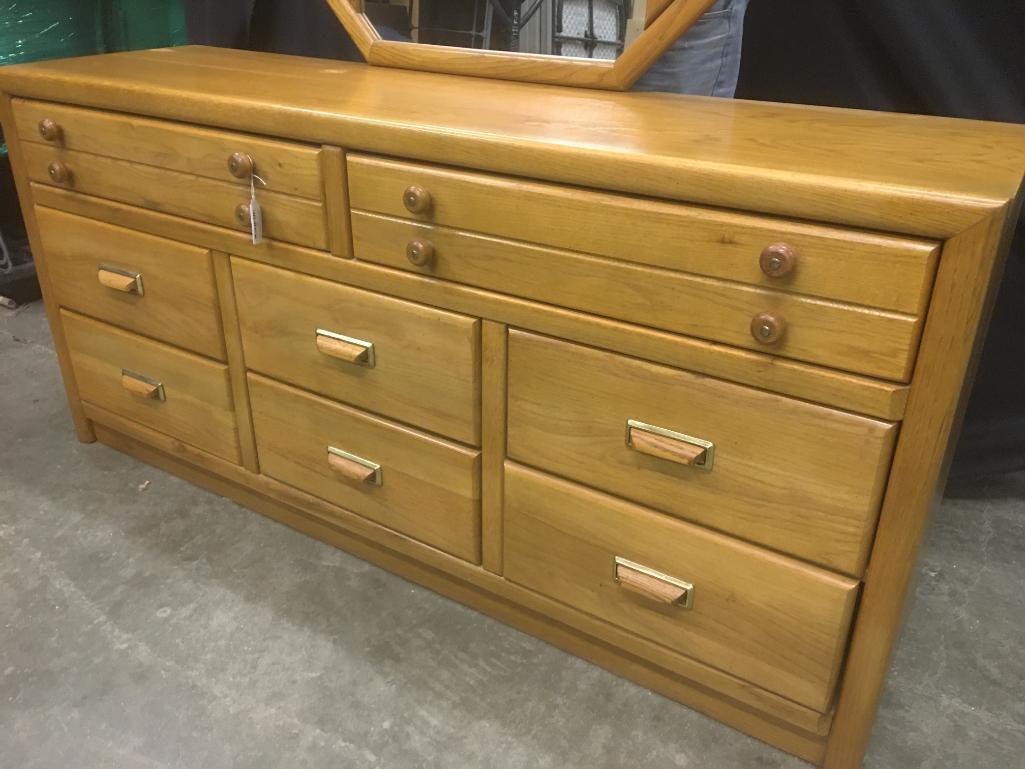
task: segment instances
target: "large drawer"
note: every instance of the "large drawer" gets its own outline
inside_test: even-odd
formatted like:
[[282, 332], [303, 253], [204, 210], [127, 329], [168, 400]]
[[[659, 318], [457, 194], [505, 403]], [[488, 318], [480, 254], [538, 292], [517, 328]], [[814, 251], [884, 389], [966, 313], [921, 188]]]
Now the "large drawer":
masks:
[[[36, 184], [46, 184], [198, 221], [248, 232], [251, 227], [246, 207], [250, 199], [249, 186], [232, 183], [104, 156], [27, 142], [22, 145], [28, 176]], [[327, 232], [323, 202], [261, 189], [257, 192], [263, 214], [263, 233], [265, 237], [320, 249], [327, 248]]]
[[463, 559], [479, 563], [480, 499], [479, 452], [403, 427], [250, 373], [249, 380], [256, 440], [263, 473]]
[[[909, 378], [922, 324], [915, 316], [819, 299], [787, 291], [773, 290], [651, 266], [518, 242], [403, 219], [356, 211], [352, 215], [355, 254], [361, 259], [638, 324], [837, 368], [901, 380]], [[767, 313], [786, 326], [779, 339], [767, 343], [752, 333], [755, 318]], [[405, 254], [411, 243], [430, 250], [434, 258], [424, 266], [413, 266]]]
[[142, 337], [62, 309], [60, 313], [79, 393], [83, 400], [233, 462], [241, 461], [236, 418], [227, 366]]
[[[506, 462], [504, 530], [505, 578], [603, 619], [816, 710], [826, 713], [831, 703], [857, 593], [857, 582], [584, 488]], [[690, 590], [666, 580], [665, 576], [690, 585]]]
[[210, 254], [206, 250], [50, 209], [36, 207], [36, 217], [56, 299], [59, 304], [151, 337], [224, 361], [225, 354], [214, 274]]
[[236, 174], [229, 167], [229, 162], [236, 153], [250, 156], [256, 172], [263, 181], [261, 189], [320, 200], [323, 196], [318, 147], [124, 114], [14, 98], [12, 108], [20, 140], [136, 162], [230, 183], [248, 189], [249, 177], [236, 166]]
[[[512, 459], [636, 501], [659, 510], [855, 575], [864, 569], [897, 431], [894, 424], [851, 414], [655, 364], [518, 331], [510, 331], [508, 355], [508, 454]], [[686, 464], [689, 450], [701, 448], [642, 428], [628, 430], [628, 420], [715, 444], [705, 463]]]
[[[479, 320], [319, 279], [235, 258], [232, 267], [247, 366], [251, 369], [359, 407], [469, 444], [479, 443]], [[345, 338], [362, 343], [364, 350], [344, 342]]]

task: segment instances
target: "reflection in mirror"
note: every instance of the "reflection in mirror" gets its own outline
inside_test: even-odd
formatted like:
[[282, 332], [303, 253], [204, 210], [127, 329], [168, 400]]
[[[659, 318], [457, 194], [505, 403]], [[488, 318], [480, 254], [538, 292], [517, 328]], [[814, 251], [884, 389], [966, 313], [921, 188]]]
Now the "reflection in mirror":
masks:
[[648, 6], [661, 8], [667, 4], [658, 0], [363, 0], [363, 10], [382, 38], [439, 45], [594, 59], [615, 60], [646, 27]]

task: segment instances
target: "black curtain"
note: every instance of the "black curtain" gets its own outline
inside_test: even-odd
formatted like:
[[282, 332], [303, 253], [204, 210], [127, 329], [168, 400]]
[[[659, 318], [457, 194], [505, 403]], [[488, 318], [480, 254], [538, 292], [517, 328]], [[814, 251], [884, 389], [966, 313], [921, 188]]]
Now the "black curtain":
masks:
[[[746, 23], [744, 51], [738, 98], [894, 111], [1025, 123], [1025, 4], [1020, 0], [924, 0], [900, 2], [873, 0], [752, 0]], [[1022, 217], [1007, 265], [950, 477], [958, 482], [1025, 467], [1025, 282], [1025, 221]]]

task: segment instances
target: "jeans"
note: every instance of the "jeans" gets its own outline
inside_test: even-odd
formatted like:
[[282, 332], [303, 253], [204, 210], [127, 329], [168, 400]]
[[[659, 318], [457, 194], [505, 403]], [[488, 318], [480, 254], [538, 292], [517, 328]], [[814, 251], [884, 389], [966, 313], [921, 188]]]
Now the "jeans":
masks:
[[744, 16], [749, 0], [719, 0], [634, 84], [634, 90], [692, 94], [733, 98], [736, 89], [740, 66]]

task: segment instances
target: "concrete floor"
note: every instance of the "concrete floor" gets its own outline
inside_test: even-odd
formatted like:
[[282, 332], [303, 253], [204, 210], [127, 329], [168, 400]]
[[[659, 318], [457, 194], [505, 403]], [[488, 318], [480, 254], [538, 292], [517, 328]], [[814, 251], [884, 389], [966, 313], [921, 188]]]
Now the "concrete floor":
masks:
[[[43, 313], [39, 304], [0, 313], [0, 756], [0, 768], [116, 769], [308, 767], [634, 769], [798, 769], [801, 762], [530, 637], [98, 444], [86, 447], [75, 442]], [[930, 529], [906, 631], [900, 643], [866, 766], [872, 769], [1023, 769], [1025, 762], [1025, 474], [989, 482], [945, 502]]]

